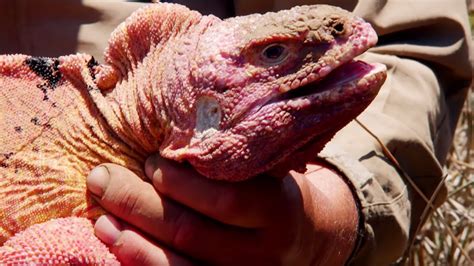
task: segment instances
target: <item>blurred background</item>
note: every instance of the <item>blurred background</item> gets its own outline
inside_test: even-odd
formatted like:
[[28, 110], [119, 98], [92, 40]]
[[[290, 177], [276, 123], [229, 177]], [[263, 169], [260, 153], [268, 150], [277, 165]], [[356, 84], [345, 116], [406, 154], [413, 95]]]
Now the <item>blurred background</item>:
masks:
[[[408, 265], [470, 265], [461, 252], [466, 254], [474, 261], [474, 141], [473, 120], [474, 98], [472, 84], [459, 121], [454, 139], [453, 145], [449, 154], [446, 167], [447, 173], [445, 177], [449, 192], [448, 200], [430, 217], [425, 225], [419, 232], [416, 238], [413, 246], [409, 251]], [[472, 34], [474, 27], [474, 0], [467, 0]], [[458, 244], [463, 248], [463, 251], [457, 248]], [[474, 61], [471, 56], [471, 62]]]

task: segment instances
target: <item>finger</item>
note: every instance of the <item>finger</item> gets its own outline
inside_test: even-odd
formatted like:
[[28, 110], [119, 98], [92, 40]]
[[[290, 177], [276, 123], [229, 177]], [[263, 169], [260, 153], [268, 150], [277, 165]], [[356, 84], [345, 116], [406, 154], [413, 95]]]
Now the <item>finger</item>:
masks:
[[205, 215], [222, 222], [223, 223], [241, 227], [252, 228], [260, 228], [274, 221], [275, 217], [281, 215], [282, 211], [279, 207], [283, 206], [282, 201], [287, 200], [284, 186], [282, 180], [270, 177], [260, 177], [247, 181], [234, 183], [211, 180], [202, 176], [192, 169], [176, 163], [163, 159], [158, 156], [152, 156], [147, 161], [145, 165], [145, 171], [148, 177], [151, 179], [154, 186], [159, 192]]
[[95, 230], [96, 234], [102, 241], [108, 245], [111, 252], [114, 253], [122, 265], [177, 265], [181, 265], [185, 266], [194, 264], [191, 261], [173, 252], [154, 243], [145, 237], [133, 228], [121, 226], [116, 219], [111, 216], [101, 216], [97, 221], [95, 225]]
[[165, 235], [170, 231], [164, 228], [162, 201], [161, 197], [156, 191], [151, 184], [143, 181], [132, 172], [124, 167], [112, 164], [105, 164], [93, 169], [87, 179], [87, 186], [94, 196], [99, 204], [111, 213], [147, 232], [151, 230], [151, 224], [161, 222], [160, 227], [163, 231], [159, 234], [164, 238], [171, 238], [171, 235]]
[[[107, 164], [93, 170], [87, 180], [87, 184], [92, 193], [96, 195], [96, 199], [100, 205], [113, 214], [142, 230], [166, 245], [198, 259], [213, 258], [217, 261], [232, 258], [233, 253], [249, 256], [259, 250], [257, 234], [254, 230], [247, 230], [222, 224], [203, 216], [196, 212], [164, 197], [157, 193], [151, 185], [141, 180], [130, 171], [122, 167], [111, 164]], [[95, 180], [103, 178], [105, 181]]]

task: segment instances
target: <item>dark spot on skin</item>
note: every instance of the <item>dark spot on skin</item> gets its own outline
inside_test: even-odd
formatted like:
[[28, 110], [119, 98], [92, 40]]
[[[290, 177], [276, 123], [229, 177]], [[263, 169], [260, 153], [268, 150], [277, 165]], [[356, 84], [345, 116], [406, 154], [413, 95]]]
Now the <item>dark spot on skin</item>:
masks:
[[[10, 159], [14, 154], [15, 153], [11, 152], [7, 154], [3, 154], [6, 160]], [[7, 168], [9, 166], [6, 162], [2, 161], [4, 162], [0, 162], [0, 167], [3, 168]]]
[[87, 85], [87, 90], [90, 91], [100, 91], [100, 90], [97, 86]]
[[48, 87], [47, 83], [40, 83], [42, 84], [36, 84], [38, 85], [35, 87], [39, 88], [45, 95], [47, 92]]
[[36, 146], [35, 145], [32, 149], [33, 152], [39, 152], [39, 148]]
[[47, 82], [41, 84], [37, 84], [37, 86], [36, 87], [40, 89], [44, 95], [43, 97], [43, 101], [45, 101], [49, 100], [49, 96], [47, 95], [48, 91], [48, 89], [49, 87]]
[[62, 77], [62, 75], [58, 68], [59, 64], [59, 60], [57, 58], [35, 57], [30, 57], [25, 60], [25, 64], [36, 74], [42, 78], [47, 81], [49, 88], [53, 89], [57, 86]]
[[39, 120], [37, 117], [33, 117], [30, 121], [35, 125], [40, 125]]
[[16, 175], [19, 171], [17, 168], [15, 168], [14, 172]]
[[94, 57], [90, 57], [92, 58], [88, 61], [87, 66], [89, 70], [89, 72], [92, 78], [94, 79], [96, 78], [95, 75], [95, 68], [98, 64], [98, 63], [95, 59]]
[[57, 104], [58, 103], [54, 102], [50, 105], [53, 107], [57, 107]]
[[89, 68], [91, 68], [98, 65], [98, 63], [94, 57], [92, 56], [90, 60], [88, 61], [87, 66]]
[[51, 124], [48, 123], [43, 126], [47, 129], [51, 129], [52, 128]]
[[22, 128], [21, 126], [17, 126], [15, 127], [14, 128], [15, 132], [20, 133], [24, 130]]
[[92, 125], [88, 125], [88, 126], [90, 130], [94, 130], [94, 126]]

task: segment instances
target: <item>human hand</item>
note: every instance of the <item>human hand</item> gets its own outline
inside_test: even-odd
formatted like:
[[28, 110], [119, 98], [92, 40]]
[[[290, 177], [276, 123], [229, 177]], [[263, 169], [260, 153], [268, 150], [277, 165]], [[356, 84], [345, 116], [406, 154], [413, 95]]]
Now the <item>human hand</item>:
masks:
[[[115, 165], [107, 164], [102, 172], [95, 170], [88, 179], [88, 187], [97, 197], [98, 202], [107, 210], [129, 224], [120, 224], [110, 216], [100, 218], [96, 224], [96, 233], [123, 262], [133, 264], [173, 263], [168, 258], [181, 262], [185, 259], [169, 251], [174, 250], [195, 260], [213, 264], [238, 265], [262, 264], [281, 265], [343, 264], [351, 252], [356, 238], [357, 212], [352, 194], [347, 185], [339, 176], [324, 166], [310, 165], [308, 172], [304, 175], [293, 172], [282, 180], [263, 176], [244, 182], [230, 183], [206, 179], [188, 167], [153, 156], [147, 161], [145, 171], [153, 184], [144, 182], [126, 169]], [[100, 175], [109, 181], [92, 182]]]

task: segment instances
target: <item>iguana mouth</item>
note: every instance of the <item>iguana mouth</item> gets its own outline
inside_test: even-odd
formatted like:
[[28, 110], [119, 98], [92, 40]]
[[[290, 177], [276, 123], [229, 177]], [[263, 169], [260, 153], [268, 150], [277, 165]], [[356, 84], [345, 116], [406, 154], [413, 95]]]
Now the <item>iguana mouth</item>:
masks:
[[378, 89], [382, 84], [385, 78], [385, 73], [386, 67], [381, 64], [371, 64], [361, 61], [352, 60], [340, 66], [332, 71], [326, 76], [313, 82], [310, 82], [302, 86], [283, 93], [277, 96], [267, 103], [268, 104], [279, 102], [288, 102], [298, 100], [310, 100], [320, 102], [324, 104], [324, 99], [328, 102], [340, 102], [348, 98], [372, 89]]
[[309, 107], [320, 106], [320, 108], [341, 106], [345, 104], [352, 104], [362, 97], [374, 96], [382, 85], [386, 77], [386, 69], [385, 65], [377, 63], [370, 64], [362, 61], [355, 60], [351, 60], [334, 69], [326, 75], [313, 81], [308, 82], [299, 87], [278, 93], [274, 92], [274, 94], [255, 102], [253, 107], [234, 118], [232, 123], [228, 127], [230, 128], [248, 117], [253, 116], [257, 114], [264, 109], [273, 108], [280, 108], [284, 105], [287, 106], [286, 110], [297, 109], [301, 110]]
[[[290, 156], [284, 159], [271, 168], [271, 175], [283, 177], [293, 168], [303, 172], [308, 161], [315, 159], [315, 154], [322, 149], [335, 133], [365, 108], [375, 97], [386, 78], [386, 66], [378, 63], [371, 64], [360, 61], [352, 60], [341, 65], [322, 78], [280, 94], [262, 106], [259, 112], [270, 113], [275, 110], [283, 110], [291, 114], [295, 120], [293, 130], [294, 134], [302, 133], [295, 139], [299, 139], [301, 146], [294, 146], [295, 150], [289, 151]], [[300, 132], [313, 132], [308, 135]]]

